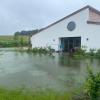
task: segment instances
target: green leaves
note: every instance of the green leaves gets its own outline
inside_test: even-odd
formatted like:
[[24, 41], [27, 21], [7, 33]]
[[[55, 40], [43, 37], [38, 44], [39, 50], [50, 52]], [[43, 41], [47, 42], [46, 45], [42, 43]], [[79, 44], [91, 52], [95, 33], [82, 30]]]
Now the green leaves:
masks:
[[87, 70], [88, 68], [88, 77], [85, 84], [85, 90], [86, 94], [90, 97], [91, 100], [99, 100], [100, 98], [100, 72], [96, 73], [95, 75], [92, 70], [92, 68], [91, 70], [88, 66]]

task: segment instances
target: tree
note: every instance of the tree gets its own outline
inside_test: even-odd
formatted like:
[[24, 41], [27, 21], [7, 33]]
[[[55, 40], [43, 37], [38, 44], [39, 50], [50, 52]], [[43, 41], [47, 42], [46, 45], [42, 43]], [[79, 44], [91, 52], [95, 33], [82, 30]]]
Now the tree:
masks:
[[15, 32], [14, 36], [14, 40], [15, 46], [19, 46], [18, 45], [19, 39], [18, 41], [19, 37], [18, 39], [19, 32]]
[[24, 45], [23, 35], [22, 37], [21, 35], [20, 42], [21, 47], [25, 46]]

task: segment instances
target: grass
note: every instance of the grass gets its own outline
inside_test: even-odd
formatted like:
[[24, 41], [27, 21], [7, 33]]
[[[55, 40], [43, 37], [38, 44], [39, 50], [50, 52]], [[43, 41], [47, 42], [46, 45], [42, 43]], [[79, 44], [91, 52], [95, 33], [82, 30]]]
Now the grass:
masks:
[[63, 94], [56, 92], [52, 91], [38, 92], [32, 92], [34, 93], [30, 92], [26, 92], [24, 93], [23, 91], [19, 90], [12, 90], [0, 89], [0, 100], [72, 100], [72, 97], [70, 93], [61, 93]]
[[[0, 42], [10, 42], [15, 41], [14, 38], [14, 36], [12, 35], [7, 35], [3, 36], [4, 35], [0, 36]], [[27, 42], [28, 40], [28, 36], [18, 36], [20, 40], [21, 37], [23, 37], [23, 40]]]
[[27, 36], [18, 36], [16, 37], [12, 35], [7, 35], [9, 36], [5, 35], [7, 36], [0, 36], [0, 47], [14, 47], [19, 46], [23, 44], [23, 46], [27, 46], [29, 42], [29, 37]]

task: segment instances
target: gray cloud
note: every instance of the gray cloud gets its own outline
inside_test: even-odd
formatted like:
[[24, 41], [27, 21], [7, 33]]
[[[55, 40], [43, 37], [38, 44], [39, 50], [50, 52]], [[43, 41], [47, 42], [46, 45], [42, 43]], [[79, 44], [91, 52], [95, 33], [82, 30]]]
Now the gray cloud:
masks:
[[0, 35], [7, 34], [12, 34], [17, 31], [26, 30], [30, 30], [43, 27], [59, 19], [84, 6], [88, 4], [92, 6], [98, 8], [96, 9], [100, 9], [100, 1], [98, 0], [87, 0], [89, 1], [83, 0], [0, 0]]

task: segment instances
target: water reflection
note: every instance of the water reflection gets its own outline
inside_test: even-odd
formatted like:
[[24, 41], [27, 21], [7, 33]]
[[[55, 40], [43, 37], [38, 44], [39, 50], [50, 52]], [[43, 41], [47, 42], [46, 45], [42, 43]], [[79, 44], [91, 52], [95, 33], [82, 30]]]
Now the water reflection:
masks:
[[57, 57], [59, 57], [59, 65], [66, 67], [78, 67], [79, 68], [80, 67], [80, 63], [81, 61], [73, 58], [66, 54], [61, 54]]
[[83, 82], [86, 76], [86, 68], [88, 62], [92, 67], [93, 65], [93, 69], [96, 71], [100, 70], [100, 61], [96, 59], [91, 59], [77, 60], [70, 57], [66, 54], [62, 54], [54, 53], [53, 55], [45, 54], [47, 55], [41, 54], [32, 53], [22, 52], [17, 52], [5, 51], [7, 52], [2, 51], [3, 55], [0, 55], [0, 86], [8, 87], [11, 88], [20, 87], [23, 85], [27, 88], [32, 89], [41, 88], [45, 89], [44, 88], [50, 89], [59, 90], [65, 91], [63, 90], [69, 90], [78, 86]]

